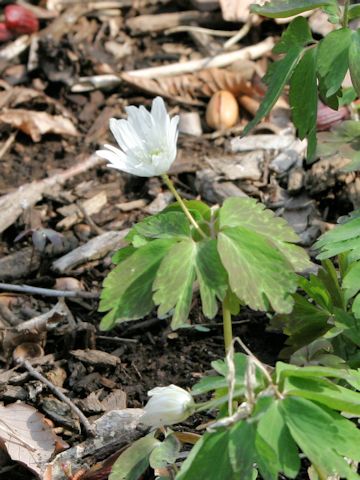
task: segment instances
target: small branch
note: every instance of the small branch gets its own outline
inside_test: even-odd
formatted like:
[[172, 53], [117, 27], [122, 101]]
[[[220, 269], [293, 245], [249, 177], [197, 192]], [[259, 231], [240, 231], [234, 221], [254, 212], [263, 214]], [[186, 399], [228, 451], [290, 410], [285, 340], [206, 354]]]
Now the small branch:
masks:
[[38, 295], [50, 297], [84, 298], [91, 299], [95, 299], [99, 298], [99, 294], [95, 292], [71, 291], [51, 289], [42, 288], [38, 287], [34, 287], [27, 285], [15, 285], [4, 283], [0, 283], [0, 291], [4, 291], [15, 292], [34, 295]]
[[174, 33], [185, 32], [189, 32], [202, 33], [210, 36], [225, 37], [233, 37], [234, 35], [234, 31], [216, 30], [197, 26], [191, 25], [186, 25], [182, 26], [179, 26], [167, 29], [164, 32], [165, 35], [169, 35]]
[[211, 57], [206, 57], [201, 59], [161, 66], [123, 72], [128, 76], [147, 78], [157, 78], [165, 76], [186, 73], [191, 73], [205, 68], [224, 67], [236, 61], [249, 59], [250, 60], [256, 59], [271, 51], [274, 46], [274, 37], [268, 37], [267, 39], [257, 44], [234, 51], [225, 53]]
[[244, 24], [242, 28], [234, 35], [231, 38], [225, 42], [223, 47], [226, 51], [228, 49], [237, 43], [248, 34], [250, 30], [252, 25], [252, 21], [248, 21], [248, 22]]
[[45, 384], [53, 394], [57, 396], [60, 400], [67, 404], [72, 411], [77, 415], [85, 430], [88, 435], [92, 437], [94, 436], [94, 430], [89, 421], [77, 406], [67, 397], [53, 384], [45, 377], [32, 366], [29, 361], [22, 359], [18, 361], [19, 365], [23, 366], [30, 374], [33, 377]]

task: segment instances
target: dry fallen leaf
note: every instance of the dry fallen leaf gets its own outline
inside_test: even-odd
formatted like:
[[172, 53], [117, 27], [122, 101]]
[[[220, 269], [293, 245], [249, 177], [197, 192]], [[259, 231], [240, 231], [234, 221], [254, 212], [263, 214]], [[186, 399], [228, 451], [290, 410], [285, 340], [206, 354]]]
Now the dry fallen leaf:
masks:
[[5, 123], [19, 129], [30, 136], [34, 142], [38, 142], [41, 140], [41, 136], [47, 133], [53, 133], [61, 135], [78, 136], [78, 131], [70, 120], [60, 115], [51, 115], [46, 112], [26, 110], [24, 109], [4, 109], [0, 116], [0, 123]]
[[168, 77], [161, 77], [156, 79], [152, 79], [143, 77], [136, 77], [126, 73], [122, 73], [122, 79], [133, 86], [150, 93], [173, 99], [179, 102], [192, 105], [204, 105], [198, 97], [209, 97], [214, 93], [220, 90], [227, 90], [235, 95], [245, 94], [251, 96], [255, 92], [250, 81], [255, 71], [255, 66], [252, 71], [247, 67], [244, 72], [229, 71], [225, 69], [213, 68], [201, 70], [197, 72]]
[[44, 416], [34, 408], [23, 403], [15, 403], [7, 406], [0, 406], [0, 438], [7, 452], [12, 459], [21, 463], [31, 470], [41, 478], [44, 469], [45, 463], [49, 461], [51, 457], [60, 443], [63, 450], [69, 446], [53, 433], [44, 420]]

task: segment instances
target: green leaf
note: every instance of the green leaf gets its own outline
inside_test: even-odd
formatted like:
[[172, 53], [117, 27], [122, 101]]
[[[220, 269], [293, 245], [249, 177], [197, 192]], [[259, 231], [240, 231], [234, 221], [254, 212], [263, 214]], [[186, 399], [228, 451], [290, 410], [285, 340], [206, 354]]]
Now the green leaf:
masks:
[[287, 313], [291, 311], [293, 304], [293, 299], [289, 294], [294, 292], [297, 287], [297, 278], [287, 260], [264, 236], [242, 227], [225, 227], [218, 235], [218, 249], [223, 264], [228, 273], [230, 286], [233, 292], [252, 309], [266, 311], [271, 306], [276, 312]]
[[271, 18], [284, 18], [292, 16], [321, 7], [334, 5], [336, 3], [332, 0], [275, 0], [266, 3], [262, 6], [258, 5], [251, 5], [251, 12], [264, 16]]
[[360, 5], [358, 4], [353, 4], [355, 5], [350, 5], [348, 11], [348, 19], [351, 20], [355, 19], [360, 17]]
[[245, 128], [243, 132], [243, 136], [247, 135], [260, 121], [265, 116], [269, 113], [279, 97], [285, 85], [288, 81], [294, 70], [300, 57], [301, 51], [301, 47], [295, 46], [290, 48], [285, 57], [277, 62], [273, 65], [271, 77], [268, 82], [268, 88], [264, 98], [254, 118]]
[[349, 66], [349, 49], [352, 36], [352, 31], [348, 28], [343, 28], [330, 32], [326, 37], [320, 41], [318, 49], [318, 57], [317, 61], [319, 74], [325, 87], [325, 94], [328, 98], [338, 91], [341, 86]]
[[223, 206], [221, 207], [219, 216], [220, 220], [220, 229], [227, 227], [236, 227], [241, 226], [265, 236], [283, 241], [296, 242], [299, 238], [292, 228], [287, 223], [282, 217], [276, 217], [272, 210], [266, 209], [264, 205], [251, 198], [230, 197], [225, 200]]
[[150, 466], [154, 469], [159, 469], [164, 468], [169, 465], [173, 465], [178, 457], [180, 452], [181, 446], [180, 442], [174, 434], [170, 434], [152, 450], [149, 459]]
[[152, 298], [152, 286], [158, 269], [163, 258], [174, 243], [174, 240], [166, 239], [159, 239], [151, 242], [138, 249], [113, 269], [104, 281], [99, 308], [100, 313], [111, 310], [102, 320], [100, 326], [101, 330], [106, 330], [110, 329], [117, 323], [127, 320], [133, 320], [141, 318], [150, 312], [154, 305]]
[[353, 423], [343, 417], [339, 414], [331, 411], [308, 400], [295, 397], [286, 397], [281, 403], [280, 407], [283, 411], [286, 422], [292, 436], [303, 452], [309, 459], [323, 479], [332, 475], [338, 475], [349, 480], [354, 480], [359, 478], [357, 474], [352, 471], [344, 457], [356, 460], [359, 456], [359, 451], [358, 447], [360, 440], [360, 432]]
[[359, 259], [360, 245], [360, 210], [353, 212], [346, 218], [342, 217], [342, 222], [338, 226], [322, 235], [319, 240], [315, 243], [314, 247], [321, 250], [321, 253], [316, 257], [321, 260], [332, 257], [341, 253], [350, 251], [349, 260], [352, 261]]
[[317, 90], [317, 77], [316, 72], [317, 52], [317, 48], [311, 48], [305, 52], [303, 56], [297, 65], [290, 80], [290, 93], [289, 98], [292, 111], [292, 119], [298, 131], [298, 135], [300, 139], [307, 138], [308, 142], [307, 158], [310, 162], [315, 155], [316, 145], [316, 132], [317, 110], [318, 97]]
[[255, 454], [255, 437], [256, 431], [255, 424], [244, 420], [236, 423], [231, 429], [229, 435], [229, 444], [228, 448], [230, 461], [234, 472], [237, 476], [236, 478], [243, 480], [252, 480], [253, 474], [253, 466]]
[[113, 465], [109, 480], [138, 480], [149, 466], [149, 457], [154, 448], [162, 443], [154, 437], [154, 431], [146, 436], [134, 442], [120, 455]]
[[[184, 200], [185, 205], [197, 221], [205, 220], [206, 221], [210, 221], [211, 217], [211, 210], [209, 206], [203, 202], [196, 200]], [[183, 213], [182, 208], [178, 203], [174, 203], [163, 209], [162, 213], [172, 212], [175, 211]]]
[[125, 260], [127, 258], [131, 256], [136, 250], [136, 248], [133, 248], [135, 247], [131, 245], [123, 248], [122, 248], [115, 253], [112, 257], [112, 261], [114, 264], [118, 264]]
[[285, 378], [283, 392], [286, 395], [298, 396], [309, 399], [325, 405], [333, 409], [360, 416], [360, 393], [355, 392], [346, 388], [336, 385], [332, 382], [326, 379], [316, 378], [303, 378], [291, 376]]
[[351, 264], [344, 277], [342, 286], [346, 291], [347, 298], [349, 299], [356, 295], [360, 290], [360, 262], [356, 262]]
[[197, 279], [198, 279], [202, 304], [202, 308], [204, 315], [208, 318], [214, 318], [218, 310], [217, 299], [223, 300], [225, 296], [228, 287], [227, 274], [221, 262], [219, 254], [217, 250], [217, 241], [214, 239], [208, 239], [197, 243], [196, 268]]
[[277, 329], [281, 329], [285, 335], [289, 336], [285, 344], [291, 346], [281, 352], [281, 357], [287, 356], [325, 334], [331, 327], [328, 322], [331, 317], [330, 313], [315, 305], [302, 296], [294, 293], [294, 307], [291, 313], [287, 315], [276, 315], [271, 321], [271, 326]]
[[298, 236], [283, 218], [275, 216], [274, 212], [265, 208], [265, 206], [254, 199], [248, 198], [231, 197], [225, 200], [219, 212], [220, 224], [220, 229], [227, 226], [232, 227], [240, 226], [256, 232], [266, 237], [269, 242], [282, 253], [297, 272], [307, 268], [311, 265], [305, 250], [291, 243], [299, 241]]
[[175, 480], [192, 480], [196, 479], [217, 480], [221, 479], [232, 480], [239, 480], [238, 474], [233, 471], [228, 452], [229, 444], [229, 438], [230, 434], [228, 430], [218, 430], [212, 433], [205, 433], [195, 445], [187, 458], [183, 464]]
[[[198, 383], [193, 386], [192, 390], [192, 394], [195, 395], [206, 393], [212, 390], [216, 390], [219, 388], [224, 388], [228, 386], [228, 366], [224, 360], [216, 360], [211, 363], [212, 368], [222, 376], [215, 376], [205, 377], [201, 379]], [[243, 354], [239, 353], [235, 353], [234, 357], [235, 375], [235, 384], [238, 386], [243, 386], [245, 381], [245, 374], [247, 366], [247, 356]]]
[[356, 31], [352, 32], [351, 42], [349, 50], [349, 66], [352, 83], [356, 91], [358, 96], [360, 96], [360, 28]]
[[351, 386], [359, 390], [360, 390], [360, 371], [348, 369], [340, 368], [342, 369], [336, 368], [326, 367], [318, 365], [314, 366], [305, 366], [301, 367], [283, 362], [276, 362], [276, 383], [282, 388], [284, 380], [290, 376], [304, 378], [332, 378], [346, 381]]
[[257, 430], [257, 441], [260, 436], [263, 442], [267, 443], [268, 449], [272, 449], [273, 455], [273, 469], [275, 466], [276, 472], [276, 478], [278, 478], [278, 472], [284, 473], [289, 478], [296, 478], [300, 468], [300, 461], [297, 447], [285, 423], [282, 412], [279, 408], [279, 401], [274, 401], [268, 409], [260, 418]]
[[172, 322], [172, 328], [176, 329], [187, 323], [191, 305], [193, 283], [195, 279], [195, 269], [196, 243], [190, 239], [174, 244], [162, 261], [160, 267], [157, 272], [153, 287], [154, 294], [153, 299], [154, 303], [158, 306], [158, 316], [163, 316], [174, 308], [174, 312]]
[[[352, 308], [354, 315], [347, 312], [342, 309], [335, 309], [335, 319], [334, 323], [337, 328], [341, 329], [342, 333], [353, 343], [358, 347], [360, 347], [360, 323], [358, 320], [359, 318], [356, 311], [354, 311], [354, 304], [359, 297], [357, 296], [352, 306]], [[356, 303], [355, 308], [356, 310]]]
[[305, 18], [300, 16], [296, 18], [288, 25], [287, 29], [283, 32], [280, 40], [275, 46], [273, 50], [274, 53], [286, 53], [292, 47], [303, 47], [312, 42], [313, 39], [309, 25]]
[[183, 212], [168, 212], [148, 217], [136, 224], [133, 228], [134, 233], [135, 233], [146, 238], [171, 238], [182, 239], [190, 236], [191, 234], [189, 222]]

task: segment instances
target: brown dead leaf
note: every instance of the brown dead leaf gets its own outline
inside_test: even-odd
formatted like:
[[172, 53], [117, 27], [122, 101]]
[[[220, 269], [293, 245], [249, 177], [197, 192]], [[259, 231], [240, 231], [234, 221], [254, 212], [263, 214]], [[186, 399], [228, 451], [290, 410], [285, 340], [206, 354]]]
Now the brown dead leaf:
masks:
[[256, 2], [253, 0], [220, 0], [221, 9], [224, 20], [234, 22], [245, 22], [249, 19], [250, 13], [249, 6]]
[[0, 91], [0, 111], [4, 108], [9, 108], [11, 109], [20, 105], [24, 103], [35, 101], [45, 102], [49, 105], [53, 105], [58, 113], [74, 121], [75, 121], [73, 114], [59, 101], [50, 97], [43, 92], [35, 89], [17, 86], [16, 86], [6, 90]]
[[63, 135], [78, 136], [78, 131], [69, 119], [59, 115], [51, 115], [46, 112], [26, 110], [24, 109], [4, 109], [0, 116], [0, 122], [11, 125], [11, 126], [19, 129], [30, 136], [34, 142], [39, 142], [43, 134], [52, 133]]
[[155, 79], [140, 77], [136, 77], [126, 73], [122, 73], [122, 79], [133, 86], [150, 93], [173, 99], [178, 102], [190, 105], [204, 105], [198, 97], [209, 97], [218, 90], [227, 90], [231, 92], [236, 96], [242, 94], [253, 95], [254, 90], [250, 82], [251, 78], [255, 71], [255, 66], [253, 71], [247, 68], [245, 72], [237, 72], [224, 69], [214, 68], [201, 70], [197, 72], [168, 77], [162, 77]]
[[0, 438], [7, 452], [12, 459], [21, 463], [41, 478], [44, 468], [45, 463], [49, 461], [54, 452], [57, 443], [61, 442], [64, 448], [68, 447], [63, 441], [53, 433], [44, 420], [44, 416], [34, 408], [24, 403], [15, 403], [5, 407], [0, 405]]

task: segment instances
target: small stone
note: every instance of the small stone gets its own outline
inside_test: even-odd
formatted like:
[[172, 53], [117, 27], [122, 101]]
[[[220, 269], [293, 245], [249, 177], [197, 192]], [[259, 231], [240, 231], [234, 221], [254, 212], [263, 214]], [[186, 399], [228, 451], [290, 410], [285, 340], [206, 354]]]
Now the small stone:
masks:
[[264, 158], [264, 152], [261, 150], [256, 150], [252, 152], [229, 156], [221, 158], [208, 158], [207, 161], [215, 172], [224, 175], [229, 180], [260, 180], [262, 176], [261, 168]]
[[158, 213], [168, 206], [171, 202], [173, 199], [173, 195], [169, 192], [160, 192], [157, 196], [144, 210], [146, 212], [153, 215]]
[[221, 203], [227, 198], [231, 196], [242, 197], [247, 197], [246, 193], [245, 193], [238, 187], [232, 182], [220, 182], [219, 177], [213, 170], [208, 169], [197, 172], [196, 177], [196, 189], [200, 194], [203, 199], [211, 203]]
[[179, 128], [179, 132], [183, 134], [195, 136], [201, 136], [203, 132], [202, 130], [200, 116], [197, 112], [186, 112], [180, 114]]
[[230, 147], [232, 152], [238, 152], [251, 151], [259, 149], [266, 150], [284, 150], [290, 147], [294, 140], [294, 136], [292, 135], [258, 134], [260, 135], [250, 135], [246, 137], [239, 137], [232, 139], [230, 143]]
[[305, 175], [303, 169], [301, 168], [295, 168], [290, 171], [290, 172], [288, 180], [288, 192], [292, 194], [298, 193], [302, 188], [304, 184], [304, 179]]
[[270, 164], [270, 169], [277, 174], [281, 174], [287, 171], [295, 164], [300, 160], [299, 154], [294, 150], [287, 150], [282, 152], [273, 159]]

